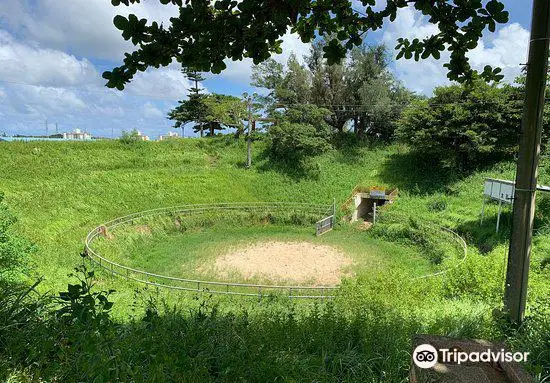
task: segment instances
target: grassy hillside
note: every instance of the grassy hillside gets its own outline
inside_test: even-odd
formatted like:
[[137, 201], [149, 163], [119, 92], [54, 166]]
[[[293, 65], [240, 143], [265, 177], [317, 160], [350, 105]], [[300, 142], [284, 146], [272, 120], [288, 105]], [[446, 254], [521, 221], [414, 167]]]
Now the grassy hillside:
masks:
[[[261, 142], [256, 145], [254, 167], [248, 170], [243, 167], [245, 152], [244, 144], [229, 139], [211, 140], [188, 140], [152, 142], [129, 145], [106, 141], [94, 142], [16, 142], [0, 144], [0, 188], [6, 195], [6, 201], [19, 216], [19, 231], [41, 247], [35, 259], [38, 272], [46, 276], [51, 286], [61, 287], [65, 276], [77, 261], [86, 232], [101, 222], [128, 213], [160, 207], [191, 203], [246, 201], [294, 201], [330, 203], [334, 197], [339, 205], [345, 201], [356, 184], [398, 186], [400, 198], [391, 209], [404, 215], [435, 221], [459, 230], [475, 241], [483, 241], [484, 237], [498, 245], [504, 243], [509, 219], [509, 207], [504, 208], [502, 236], [492, 236], [497, 206], [491, 203], [487, 208], [487, 218], [482, 228], [479, 224], [481, 206], [483, 178], [487, 176], [513, 179], [513, 163], [502, 163], [470, 175], [445, 172], [428, 162], [419, 162], [402, 147], [396, 146], [334, 151], [318, 159], [319, 171], [308, 177], [299, 177], [282, 169], [273, 168], [261, 156]], [[543, 258], [536, 250], [545, 247], [545, 240], [537, 240], [534, 259]], [[540, 181], [550, 183], [550, 179], [543, 162]]]
[[[327, 381], [331, 380], [400, 381], [406, 376], [408, 343], [412, 334], [422, 332], [454, 336], [505, 339], [520, 348], [527, 347], [538, 355], [532, 366], [540, 372], [550, 349], [544, 347], [548, 335], [540, 318], [546, 317], [550, 292], [550, 267], [544, 266], [550, 249], [549, 204], [541, 197], [532, 261], [528, 313], [534, 317], [533, 325], [518, 332], [507, 332], [492, 315], [492, 309], [500, 307], [504, 278], [510, 207], [505, 207], [500, 235], [494, 234], [497, 206], [489, 203], [483, 225], [479, 223], [484, 177], [513, 179], [513, 163], [496, 163], [467, 175], [439, 168], [429, 160], [417, 158], [399, 145], [354, 147], [331, 151], [317, 160], [318, 167], [305, 176], [292, 169], [270, 164], [262, 155], [263, 143], [255, 143], [253, 168], [244, 169], [245, 143], [228, 138], [213, 139], [191, 139], [126, 145], [113, 141], [83, 142], [22, 142], [0, 143], [0, 190], [6, 194], [6, 201], [18, 217], [17, 231], [37, 244], [39, 249], [33, 258], [36, 273], [46, 278], [40, 289], [59, 291], [71, 280], [66, 276], [79, 263], [84, 237], [90, 229], [112, 218], [141, 210], [191, 203], [246, 201], [296, 201], [330, 203], [334, 197], [339, 205], [344, 203], [355, 185], [385, 185], [399, 188], [399, 198], [386, 212], [399, 218], [397, 223], [381, 225], [369, 235], [390, 246], [411, 246], [410, 233], [416, 222], [432, 221], [457, 230], [469, 243], [469, 258], [461, 267], [438, 279], [412, 282], [406, 261], [381, 272], [361, 276], [345, 283], [341, 295], [335, 302], [318, 305], [277, 302], [272, 306], [264, 302], [228, 299], [223, 307], [224, 314], [218, 314], [215, 298], [186, 294], [186, 303], [200, 308], [189, 318], [179, 311], [159, 311], [163, 321], [147, 317], [161, 333], [165, 348], [150, 353], [162, 356], [179, 371], [191, 371], [195, 380], [236, 380], [244, 374], [254, 380], [283, 378], [292, 381], [307, 375], [309, 380]], [[99, 275], [99, 286], [118, 290], [113, 298], [123, 327], [115, 330], [111, 346], [119, 352], [116, 357], [141, 363], [159, 381], [170, 378], [157, 360], [136, 353], [125, 346], [139, 342], [145, 350], [154, 347], [154, 340], [144, 333], [149, 327], [127, 320], [133, 303], [147, 301], [146, 294], [135, 299], [136, 286], [104, 274]], [[178, 340], [200, 353], [187, 359], [171, 359], [178, 348]], [[141, 374], [129, 361], [126, 367], [117, 364], [114, 369], [128, 380]], [[540, 183], [550, 184], [550, 163], [542, 162]], [[229, 328], [234, 330], [216, 344], [226, 348], [226, 354], [213, 346], [214, 339]], [[187, 325], [191, 339], [181, 334], [170, 338], [170, 330]], [[258, 354], [266, 355], [255, 361], [260, 367], [252, 372], [246, 366]], [[97, 365], [111, 357], [99, 347]], [[217, 355], [214, 361], [200, 358], [201, 352]], [[212, 332], [204, 333], [204, 314], [208, 319]], [[235, 350], [240, 341], [247, 350], [244, 355]], [[194, 240], [197, 247], [203, 238], [199, 235]], [[168, 250], [178, 243], [165, 245]], [[340, 235], [348, 229], [341, 226]]]

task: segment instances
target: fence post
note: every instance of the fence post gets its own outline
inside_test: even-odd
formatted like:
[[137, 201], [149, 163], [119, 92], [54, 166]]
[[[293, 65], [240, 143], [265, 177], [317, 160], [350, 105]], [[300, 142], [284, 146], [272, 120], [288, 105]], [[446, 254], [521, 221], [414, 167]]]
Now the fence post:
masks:
[[486, 197], [484, 194], [483, 201], [481, 212], [481, 215], [480, 224], [483, 224], [485, 208], [486, 198]]
[[496, 227], [496, 233], [498, 233], [500, 224], [501, 213], [502, 201], [502, 197], [500, 200], [499, 198], [498, 213]]

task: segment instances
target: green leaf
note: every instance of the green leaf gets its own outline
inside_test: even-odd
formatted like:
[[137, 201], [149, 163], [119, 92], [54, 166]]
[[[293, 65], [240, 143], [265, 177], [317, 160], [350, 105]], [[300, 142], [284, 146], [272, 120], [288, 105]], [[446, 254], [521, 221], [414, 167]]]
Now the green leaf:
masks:
[[342, 30], [338, 32], [337, 36], [340, 41], [342, 41], [348, 39], [349, 36], [348, 35], [345, 31]]
[[221, 73], [222, 71], [226, 69], [226, 64], [222, 61], [218, 61], [212, 65], [212, 73], [217, 74]]
[[504, 5], [500, 2], [496, 0], [492, 0], [487, 3], [486, 8], [489, 13], [493, 15], [500, 13], [504, 8]]
[[116, 15], [113, 20], [113, 23], [116, 28], [120, 30], [124, 30], [128, 27], [129, 23], [128, 21], [124, 16], [120, 15]]

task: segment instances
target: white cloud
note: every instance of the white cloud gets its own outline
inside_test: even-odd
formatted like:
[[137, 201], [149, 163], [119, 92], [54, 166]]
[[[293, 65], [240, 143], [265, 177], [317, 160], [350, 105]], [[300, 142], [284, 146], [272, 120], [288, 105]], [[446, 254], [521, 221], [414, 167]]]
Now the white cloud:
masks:
[[140, 72], [135, 75], [131, 83], [126, 86], [127, 91], [141, 96], [145, 96], [158, 99], [179, 100], [183, 99], [191, 86], [190, 82], [183, 73], [179, 70], [168, 68], [153, 69], [153, 68], [144, 72]]
[[145, 118], [156, 118], [163, 117], [164, 113], [159, 109], [155, 106], [149, 102], [147, 102], [143, 107], [143, 114]]
[[[157, 0], [143, 1], [128, 7], [122, 5], [117, 7], [112, 6], [108, 0], [72, 0], [68, 1], [52, 0], [1, 0], [0, 5], [0, 21], [7, 25], [12, 31], [26, 40], [37, 42], [41, 47], [64, 51], [69, 51], [78, 56], [112, 60], [117, 65], [121, 62], [124, 52], [136, 49], [130, 42], [124, 41], [119, 30], [114, 27], [112, 20], [116, 14], [126, 15], [133, 13], [150, 21], [154, 20], [168, 24], [170, 17], [178, 15], [178, 8], [171, 5], [163, 5]], [[249, 84], [252, 65], [252, 59], [244, 59], [240, 61], [226, 60], [227, 69], [219, 76], [209, 76], [209, 78], [222, 78], [233, 82]], [[279, 62], [286, 63], [291, 51], [300, 59], [309, 51], [310, 44], [303, 44], [298, 36], [289, 32], [283, 36], [283, 54], [272, 56]], [[143, 90], [144, 84], [133, 86], [138, 94], [151, 94]], [[175, 97], [174, 89], [170, 88], [167, 97]], [[178, 64], [171, 64], [168, 69], [179, 69]], [[174, 78], [165, 71], [167, 81]], [[139, 73], [134, 82], [140, 82]], [[177, 80], [176, 86], [181, 85], [181, 80]]]
[[525, 63], [527, 59], [529, 32], [516, 22], [503, 27], [494, 35], [490, 36], [491, 40], [487, 37], [488, 42], [481, 41], [475, 49], [470, 52], [469, 57], [472, 66], [479, 69], [483, 68], [485, 65], [489, 65], [502, 68], [502, 73], [505, 77], [506, 81], [511, 82], [520, 74], [521, 70], [520, 64]]
[[86, 59], [79, 60], [73, 56], [61, 51], [34, 47], [16, 42], [12, 36], [4, 31], [0, 30], [0, 80], [14, 82], [37, 85], [50, 85], [61, 86], [99, 84], [100, 77], [94, 66]]
[[55, 87], [12, 85], [8, 100], [14, 110], [32, 117], [40, 118], [57, 113], [63, 113], [70, 114], [81, 111], [87, 108], [87, 103], [73, 91], [67, 89]]
[[[394, 65], [397, 77], [410, 89], [418, 93], [429, 94], [435, 86], [447, 84], [446, 72], [442, 66], [444, 60], [436, 60], [432, 58], [417, 62], [403, 58], [396, 61]], [[424, 38], [439, 33], [438, 27], [430, 23], [420, 14], [411, 7], [399, 9], [397, 15], [396, 22], [389, 24], [385, 29], [383, 35], [382, 40], [392, 52], [397, 43], [397, 39], [401, 37], [412, 39], [415, 38]], [[445, 52], [441, 57], [445, 59]], [[394, 57], [398, 53], [394, 51]]]
[[69, 50], [77, 55], [116, 60], [123, 58], [123, 53], [133, 47], [131, 43], [124, 40], [121, 36], [121, 32], [114, 27], [112, 20], [116, 14], [126, 15], [133, 13], [140, 17], [167, 23], [170, 17], [178, 14], [178, 8], [171, 5], [165, 6], [156, 1], [146, 1], [127, 7], [123, 5], [114, 8], [108, 0], [72, 0], [68, 1], [54, 0], [1, 0], [0, 5], [0, 19], [19, 35], [28, 40], [39, 42], [42, 46], [57, 49]]
[[283, 41], [281, 45], [282, 53], [279, 55], [272, 56], [278, 62], [286, 64], [292, 52], [300, 62], [304, 63], [304, 56], [308, 55], [310, 51], [311, 47], [311, 43], [303, 43], [298, 35], [287, 32], [282, 39]]
[[[468, 54], [471, 64], [474, 69], [482, 70], [485, 65], [502, 67], [506, 82], [513, 82], [514, 78], [520, 74], [520, 63], [524, 63], [528, 47], [528, 32], [518, 24], [514, 23], [502, 27], [494, 34], [487, 34], [479, 43], [477, 47]], [[444, 51], [439, 61], [431, 58], [417, 62], [413, 60], [400, 59], [395, 62], [394, 66], [397, 77], [402, 80], [406, 86], [415, 91], [423, 94], [430, 95], [434, 87], [449, 84], [447, 77], [447, 70], [442, 66], [449, 58], [449, 51]], [[396, 21], [388, 25], [383, 34], [383, 41], [391, 50], [395, 47], [397, 38], [401, 37], [414, 38], [422, 38], [439, 33], [438, 27], [428, 22], [426, 18], [411, 7], [399, 9]]]
[[[309, 53], [311, 45], [310, 43], [303, 43], [298, 35], [288, 32], [282, 36], [282, 42], [281, 46], [282, 50], [282, 54], [276, 54], [271, 57], [281, 64], [286, 64], [291, 54], [294, 53], [294, 54], [300, 62], [304, 63], [303, 57]], [[251, 80], [253, 62], [250, 58], [246, 58], [241, 61], [226, 60], [227, 69], [220, 74], [220, 77], [235, 82], [240, 82], [248, 85]], [[214, 78], [210, 74], [208, 78]]]

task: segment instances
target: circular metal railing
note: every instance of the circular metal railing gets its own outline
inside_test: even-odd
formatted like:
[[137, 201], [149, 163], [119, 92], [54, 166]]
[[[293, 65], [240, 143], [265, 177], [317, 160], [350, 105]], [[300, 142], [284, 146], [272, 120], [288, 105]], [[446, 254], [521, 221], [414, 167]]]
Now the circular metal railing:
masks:
[[218, 294], [248, 296], [260, 297], [272, 294], [283, 294], [291, 298], [334, 298], [333, 292], [339, 286], [315, 286], [281, 285], [252, 284], [180, 278], [157, 274], [129, 267], [105, 258], [92, 246], [95, 240], [107, 231], [111, 231], [118, 226], [148, 217], [163, 215], [188, 215], [211, 211], [219, 211], [272, 212], [283, 211], [299, 213], [307, 213], [319, 218], [332, 214], [334, 206], [306, 203], [267, 202], [252, 202], [250, 203], [227, 203], [187, 205], [149, 210], [131, 214], [111, 220], [95, 228], [89, 232], [85, 240], [85, 254], [90, 261], [112, 273], [130, 280], [142, 283], [146, 285], [185, 291], [214, 293]]
[[[271, 212], [282, 211], [311, 214], [316, 217], [325, 218], [334, 214], [334, 204], [328, 205], [306, 203], [280, 202], [252, 202], [248, 203], [227, 203], [187, 205], [155, 209], [139, 212], [116, 218], [101, 225], [89, 232], [85, 239], [85, 254], [90, 261], [113, 274], [145, 285], [184, 291], [257, 297], [261, 297], [273, 294], [285, 295], [291, 298], [333, 298], [338, 285], [321, 286], [249, 284], [243, 283], [212, 281], [174, 277], [149, 272], [129, 267], [107, 259], [93, 248], [94, 241], [99, 237], [121, 225], [148, 217], [163, 215], [188, 215], [211, 211], [220, 211]], [[413, 279], [421, 279], [439, 276], [458, 266], [465, 261], [468, 253], [467, 245], [463, 238], [455, 232], [445, 227], [432, 223], [423, 223], [434, 229], [444, 233], [459, 246], [463, 255], [457, 263], [450, 267], [434, 273], [413, 277]]]

